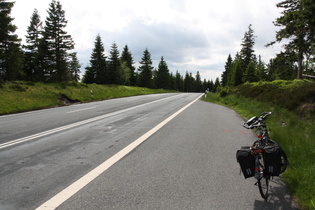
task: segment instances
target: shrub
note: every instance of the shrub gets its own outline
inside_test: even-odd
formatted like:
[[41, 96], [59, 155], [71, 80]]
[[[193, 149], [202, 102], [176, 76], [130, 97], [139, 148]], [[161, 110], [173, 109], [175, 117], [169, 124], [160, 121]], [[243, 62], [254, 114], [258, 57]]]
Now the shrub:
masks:
[[315, 103], [315, 83], [308, 80], [295, 80], [291, 81], [277, 80], [276, 81], [268, 82], [246, 83], [235, 88], [235, 92], [239, 95], [248, 98], [256, 99], [258, 101], [272, 103], [273, 105], [277, 105], [292, 111], [298, 112], [300, 106], [306, 103], [311, 104]]
[[222, 87], [218, 89], [220, 97], [225, 97], [229, 95], [231, 91], [232, 90], [228, 87]]
[[19, 92], [25, 92], [26, 90], [27, 89], [17, 84], [15, 84], [8, 87], [11, 89]]

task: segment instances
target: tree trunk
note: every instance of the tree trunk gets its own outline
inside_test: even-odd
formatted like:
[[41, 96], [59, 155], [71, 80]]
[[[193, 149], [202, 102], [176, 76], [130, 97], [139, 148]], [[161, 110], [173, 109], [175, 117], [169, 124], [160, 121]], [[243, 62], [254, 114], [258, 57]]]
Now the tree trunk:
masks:
[[302, 65], [303, 61], [303, 52], [301, 48], [301, 46], [298, 53], [298, 72], [297, 79], [302, 79], [303, 67]]

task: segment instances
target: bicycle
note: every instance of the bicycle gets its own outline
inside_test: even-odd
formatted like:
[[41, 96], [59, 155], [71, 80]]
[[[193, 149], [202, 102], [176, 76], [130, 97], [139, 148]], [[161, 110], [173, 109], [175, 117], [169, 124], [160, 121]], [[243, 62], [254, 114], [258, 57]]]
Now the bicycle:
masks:
[[246, 122], [242, 125], [247, 129], [254, 129], [257, 134], [258, 140], [255, 141], [252, 146], [248, 146], [244, 147], [237, 151], [237, 159], [240, 164], [243, 173], [246, 178], [253, 177], [258, 180], [254, 185], [258, 185], [259, 191], [262, 197], [262, 198], [266, 199], [268, 194], [269, 186], [270, 179], [274, 176], [278, 176], [286, 170], [286, 168], [289, 164], [287, 157], [285, 153], [282, 149], [279, 144], [274, 141], [270, 139], [268, 129], [265, 121], [270, 114], [271, 116], [271, 112], [264, 112], [258, 117], [253, 117]]

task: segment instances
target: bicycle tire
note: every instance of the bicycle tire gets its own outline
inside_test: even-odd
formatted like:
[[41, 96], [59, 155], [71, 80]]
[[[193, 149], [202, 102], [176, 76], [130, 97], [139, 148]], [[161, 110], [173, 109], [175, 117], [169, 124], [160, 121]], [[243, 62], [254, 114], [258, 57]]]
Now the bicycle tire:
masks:
[[260, 153], [259, 163], [259, 167], [261, 172], [262, 172], [261, 177], [257, 180], [258, 184], [259, 191], [262, 197], [262, 198], [267, 199], [268, 190], [269, 186], [269, 182], [270, 176], [265, 174], [264, 166], [265, 166], [263, 157]]
[[258, 186], [260, 193], [262, 197], [262, 198], [267, 199], [268, 195], [269, 185], [269, 179], [271, 179], [267, 176], [264, 176], [260, 179], [258, 179]]

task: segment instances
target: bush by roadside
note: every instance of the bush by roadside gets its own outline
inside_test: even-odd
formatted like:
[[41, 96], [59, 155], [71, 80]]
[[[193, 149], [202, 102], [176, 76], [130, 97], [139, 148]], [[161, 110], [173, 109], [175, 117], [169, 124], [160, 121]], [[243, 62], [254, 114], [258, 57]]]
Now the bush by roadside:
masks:
[[311, 81], [307, 80], [295, 80], [291, 81], [278, 80], [271, 82], [266, 82], [248, 83], [237, 87], [233, 90], [237, 94], [248, 98], [252, 98], [258, 101], [271, 103], [274, 105], [280, 106], [294, 112], [305, 115], [310, 114], [314, 115], [315, 101], [315, 83]]

